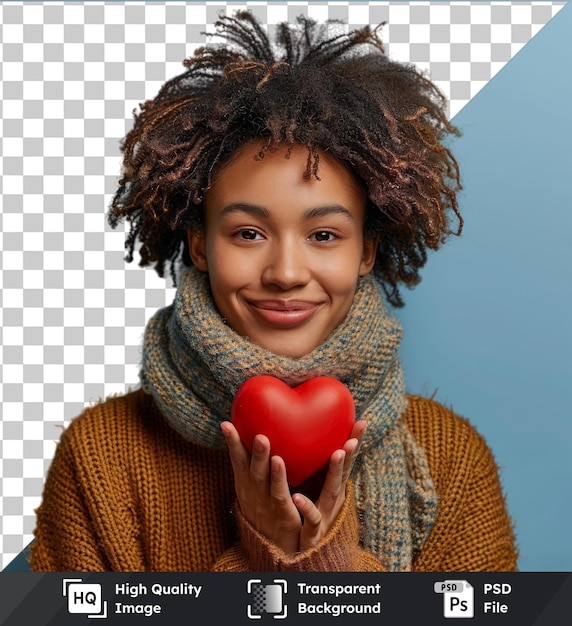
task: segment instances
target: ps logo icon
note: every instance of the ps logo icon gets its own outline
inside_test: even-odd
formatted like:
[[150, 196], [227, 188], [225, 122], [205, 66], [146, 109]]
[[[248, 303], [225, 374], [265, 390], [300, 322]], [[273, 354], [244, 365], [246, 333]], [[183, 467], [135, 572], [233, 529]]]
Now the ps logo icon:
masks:
[[434, 583], [434, 592], [443, 594], [443, 614], [445, 618], [474, 618], [474, 587], [468, 582], [464, 580], [448, 580]]

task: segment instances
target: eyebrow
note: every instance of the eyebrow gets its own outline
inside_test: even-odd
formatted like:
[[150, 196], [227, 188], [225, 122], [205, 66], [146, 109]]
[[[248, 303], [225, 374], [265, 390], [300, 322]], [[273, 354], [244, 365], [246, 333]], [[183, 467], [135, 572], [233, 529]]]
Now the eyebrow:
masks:
[[270, 212], [265, 208], [261, 206], [247, 203], [233, 203], [224, 207], [221, 212], [221, 217], [231, 214], [235, 212], [243, 212], [257, 217], [266, 218], [270, 218]]
[[[334, 204], [332, 205], [325, 205], [307, 209], [303, 215], [304, 219], [309, 220], [336, 214], [341, 215], [349, 219], [353, 220], [354, 216], [348, 209], [341, 205]], [[271, 212], [265, 207], [253, 204], [245, 203], [233, 203], [224, 207], [221, 212], [221, 217], [236, 212], [243, 212], [257, 217], [266, 218], [271, 218]]]
[[346, 207], [336, 204], [330, 205], [320, 206], [304, 211], [304, 219], [311, 219], [323, 217], [336, 214], [344, 216], [352, 220], [355, 219], [353, 215]]

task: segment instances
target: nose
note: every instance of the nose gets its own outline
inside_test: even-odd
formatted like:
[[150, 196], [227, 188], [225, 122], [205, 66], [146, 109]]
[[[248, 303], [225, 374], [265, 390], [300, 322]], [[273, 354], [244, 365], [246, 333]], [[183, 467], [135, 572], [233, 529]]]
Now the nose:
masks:
[[281, 241], [275, 243], [269, 251], [262, 275], [262, 280], [265, 285], [278, 287], [282, 290], [286, 290], [306, 285], [310, 281], [311, 273], [307, 261], [305, 252], [300, 245], [296, 245], [295, 241]]

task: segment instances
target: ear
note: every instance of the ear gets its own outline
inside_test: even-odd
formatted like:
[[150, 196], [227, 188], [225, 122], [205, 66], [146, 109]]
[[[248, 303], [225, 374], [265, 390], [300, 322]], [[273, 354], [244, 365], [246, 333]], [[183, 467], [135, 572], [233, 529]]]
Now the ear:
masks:
[[379, 235], [372, 237], [365, 237], [364, 242], [364, 248], [359, 270], [359, 276], [366, 276], [372, 269], [375, 262], [377, 250], [379, 243]]
[[193, 265], [203, 272], [208, 272], [208, 267], [206, 251], [206, 242], [204, 232], [202, 229], [194, 228], [189, 228], [187, 231], [187, 236], [189, 252]]

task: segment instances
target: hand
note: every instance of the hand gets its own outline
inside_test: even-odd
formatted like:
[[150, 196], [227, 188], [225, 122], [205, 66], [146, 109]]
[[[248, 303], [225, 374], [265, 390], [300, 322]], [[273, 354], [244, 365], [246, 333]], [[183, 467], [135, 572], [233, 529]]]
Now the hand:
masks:
[[344, 444], [343, 448], [334, 452], [331, 456], [327, 474], [319, 497], [315, 504], [308, 498], [302, 494], [298, 493], [293, 494], [292, 499], [298, 510], [303, 517], [304, 521], [300, 535], [299, 550], [305, 550], [314, 546], [325, 536], [334, 523], [345, 501], [346, 486], [352, 467], [357, 455], [360, 443], [366, 428], [366, 422], [362, 420], [355, 423], [349, 440]]
[[270, 442], [265, 435], [257, 435], [253, 440], [252, 456], [245, 448], [235, 427], [231, 422], [222, 422], [221, 428], [227, 442], [234, 475], [236, 493], [243, 515], [256, 529], [288, 554], [293, 554], [299, 550], [299, 539], [302, 523], [297, 509], [291, 497], [287, 481], [285, 464], [281, 457], [275, 456], [270, 459]]
[[256, 529], [289, 555], [316, 545], [328, 532], [344, 504], [346, 485], [366, 424], [363, 420], [354, 424], [350, 438], [341, 449], [334, 452], [331, 456], [323, 487], [316, 503], [300, 493], [291, 496], [287, 480], [286, 468], [283, 459], [277, 456], [270, 457], [270, 441], [263, 435], [257, 435], [253, 442], [252, 456], [245, 448], [235, 427], [229, 422], [222, 422], [221, 428], [228, 445], [235, 482], [235, 489], [242, 513]]

